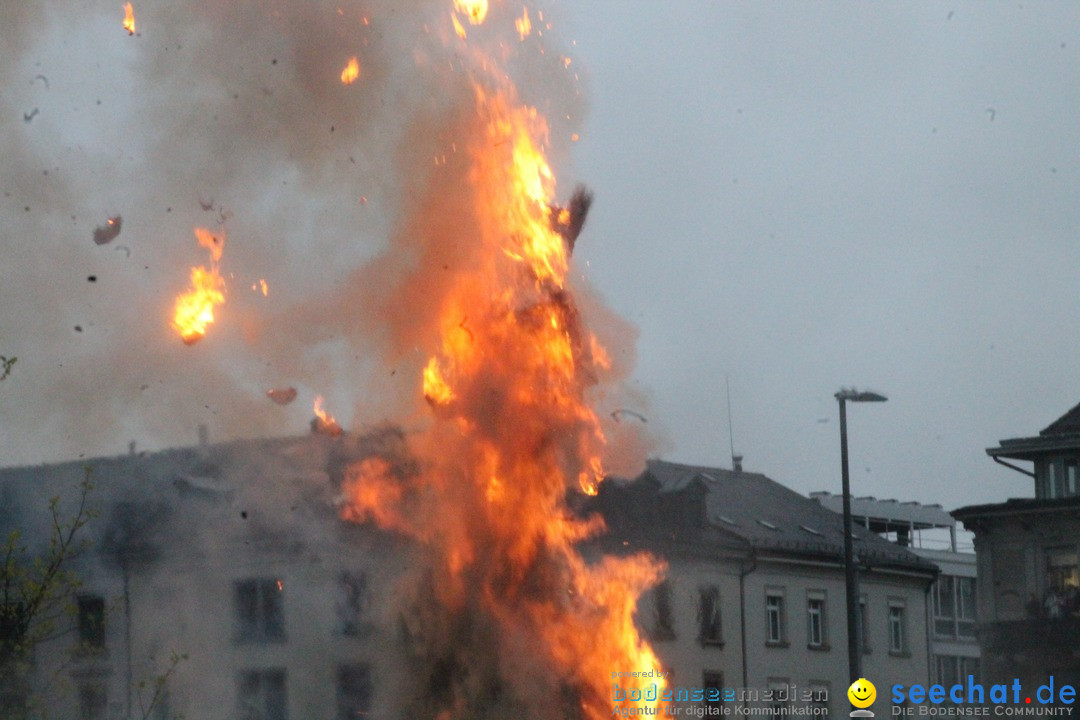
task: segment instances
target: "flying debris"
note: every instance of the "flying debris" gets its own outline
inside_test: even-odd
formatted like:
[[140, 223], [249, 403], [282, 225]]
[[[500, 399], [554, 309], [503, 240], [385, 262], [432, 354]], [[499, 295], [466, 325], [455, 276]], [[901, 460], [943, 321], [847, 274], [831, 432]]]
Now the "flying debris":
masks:
[[119, 215], [108, 218], [106, 224], [95, 228], [93, 235], [94, 242], [98, 245], [104, 245], [116, 239], [121, 232], [122, 218]]
[[210, 268], [196, 266], [191, 269], [191, 290], [177, 297], [172, 325], [178, 332], [185, 345], [191, 345], [202, 339], [209, 324], [214, 322], [214, 307], [224, 302], [225, 283], [218, 270], [218, 263], [221, 257], [225, 237], [223, 233], [215, 234], [204, 228], [196, 228], [195, 232], [198, 244], [210, 252]]
[[266, 394], [270, 400], [279, 405], [287, 405], [293, 402], [297, 396], [297, 390], [292, 386], [287, 388], [276, 388], [268, 390]]
[[215, 205], [213, 197], [207, 202], [202, 200], [201, 195], [198, 199], [198, 202], [202, 210], [208, 212], [213, 210]]
[[49, 87], [49, 81], [47, 77], [42, 74], [37, 74], [39, 75], [35, 75], [34, 79], [31, 81], [40, 79], [44, 84], [47, 90]]
[[115, 247], [115, 250], [120, 251], [124, 253], [126, 258], [130, 257], [131, 252], [129, 247], [125, 245], [120, 245]]
[[8, 357], [0, 355], [0, 381], [4, 380], [9, 375], [11, 370], [17, 359], [16, 357]]
[[124, 5], [125, 15], [122, 24], [123, 28], [128, 31], [130, 37], [135, 34], [135, 20], [134, 20], [132, 4], [129, 2]]
[[647, 423], [647, 418], [641, 414], [635, 411], [627, 409], [623, 409], [619, 408], [611, 412], [611, 417], [617, 422], [621, 422], [622, 416], [627, 415], [636, 418], [643, 423]]
[[39, 110], [36, 106], [33, 110], [28, 113], [24, 112], [23, 117], [25, 123], [30, 123], [35, 116], [39, 114]]
[[580, 184], [574, 191], [566, 207], [552, 206], [551, 219], [552, 228], [562, 236], [567, 245], [568, 251], [572, 254], [578, 237], [582, 229], [593, 200], [593, 193], [584, 186]]
[[360, 69], [357, 57], [355, 56], [349, 58], [345, 67], [342, 71], [340, 76], [342, 84], [349, 85], [356, 81], [360, 73]]
[[996, 116], [996, 112], [994, 108], [988, 108], [987, 107], [986, 112], [988, 114], [989, 118], [990, 121], [993, 122]]

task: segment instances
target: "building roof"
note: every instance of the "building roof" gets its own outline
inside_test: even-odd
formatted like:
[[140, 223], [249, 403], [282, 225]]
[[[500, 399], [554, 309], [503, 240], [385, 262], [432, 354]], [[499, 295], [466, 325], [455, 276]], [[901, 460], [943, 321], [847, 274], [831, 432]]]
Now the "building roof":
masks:
[[[632, 481], [611, 479], [601, 485], [601, 494], [613, 484], [628, 490], [650, 486], [655, 489], [656, 499], [662, 502], [665, 496], [700, 495], [704, 500], [704, 517], [699, 519], [706, 526], [738, 539], [755, 550], [768, 553], [840, 560], [843, 556], [843, 520], [841, 515], [759, 473], [741, 472], [651, 459], [642, 475]], [[854, 527], [855, 550], [864, 562], [933, 573], [935, 567], [908, 550], [859, 527]], [[684, 514], [683, 521], [692, 519]]]
[[1001, 440], [999, 447], [986, 449], [987, 454], [995, 458], [1007, 458], [1021, 460], [1033, 460], [1049, 452], [1080, 449], [1080, 404], [1078, 404], [1041, 431], [1038, 436], [1006, 439]]
[[1078, 404], [1071, 409], [1040, 432], [1040, 436], [1058, 435], [1065, 434], [1080, 434], [1080, 404]]
[[[912, 501], [903, 502], [893, 499], [880, 500], [873, 497], [854, 497], [851, 501], [851, 512], [859, 521], [868, 520], [874, 532], [885, 532], [909, 528], [919, 530], [925, 529], [954, 527], [956, 522], [950, 514], [944, 510], [940, 504], [927, 505]], [[834, 512], [842, 512], [843, 495], [823, 491], [811, 492], [810, 497]]]
[[1014, 498], [1002, 503], [996, 503], [967, 506], [956, 509], [951, 514], [966, 525], [985, 519], [996, 517], [1026, 515], [1026, 516], [1062, 513], [1076, 515], [1080, 510], [1080, 496], [1067, 498]]

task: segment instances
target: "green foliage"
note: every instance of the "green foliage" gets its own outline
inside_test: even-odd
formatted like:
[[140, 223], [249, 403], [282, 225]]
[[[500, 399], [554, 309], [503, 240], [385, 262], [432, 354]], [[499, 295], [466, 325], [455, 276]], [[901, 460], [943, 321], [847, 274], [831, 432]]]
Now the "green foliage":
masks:
[[[165, 706], [167, 684], [170, 678], [175, 672], [180, 662], [188, 660], [188, 654], [172, 651], [170, 661], [164, 672], [157, 675], [148, 680], [142, 680], [137, 684], [140, 720], [149, 720], [156, 710], [160, 716], [163, 708], [167, 711], [163, 714], [169, 715]], [[179, 720], [180, 715], [171, 715], [175, 720]], [[149, 692], [148, 700], [143, 698]]]
[[0, 720], [18, 719], [28, 716], [31, 702], [28, 679], [33, 665], [35, 647], [70, 630], [72, 616], [75, 612], [74, 597], [82, 582], [70, 566], [91, 544], [80, 531], [98, 515], [87, 503], [93, 487], [91, 468], [86, 468], [84, 478], [78, 487], [78, 503], [74, 513], [66, 518], [61, 510], [59, 496], [52, 497], [48, 504], [51, 522], [49, 539], [46, 548], [38, 554], [32, 554], [24, 543], [20, 529], [12, 529], [0, 548], [0, 688]]

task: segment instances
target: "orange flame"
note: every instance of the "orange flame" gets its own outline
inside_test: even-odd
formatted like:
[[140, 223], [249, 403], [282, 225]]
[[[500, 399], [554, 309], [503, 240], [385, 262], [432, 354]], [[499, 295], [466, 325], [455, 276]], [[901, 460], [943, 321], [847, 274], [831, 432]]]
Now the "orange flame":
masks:
[[312, 421], [312, 430], [317, 433], [335, 437], [339, 436], [343, 433], [343, 429], [333, 416], [324, 411], [323, 406], [323, 397], [320, 395], [315, 397], [313, 409], [315, 416]]
[[225, 283], [218, 271], [218, 262], [221, 256], [225, 239], [223, 234], [218, 237], [205, 228], [195, 228], [195, 234], [199, 245], [210, 250], [211, 264], [209, 269], [202, 266], [193, 267], [191, 271], [191, 290], [177, 297], [172, 324], [185, 344], [190, 345], [202, 339], [206, 332], [208, 325], [214, 322], [214, 307], [224, 302]]
[[[370, 459], [352, 466], [346, 474], [344, 518], [360, 522], [369, 520], [416, 538], [436, 557], [433, 591], [443, 607], [458, 608], [471, 601], [483, 604], [478, 616], [491, 618], [509, 645], [535, 648], [538, 667], [555, 673], [573, 692], [583, 717], [595, 720], [612, 716], [611, 671], [657, 668], [660, 663], [633, 623], [638, 596], [662, 577], [664, 565], [646, 554], [586, 563], [576, 545], [602, 530], [602, 521], [578, 519], [565, 504], [569, 487], [593, 495], [604, 475], [601, 457], [606, 442], [596, 412], [585, 400], [587, 389], [612, 366], [608, 353], [583, 324], [567, 284], [570, 245], [554, 228], [570, 223], [570, 211], [555, 210], [555, 178], [541, 148], [547, 143], [547, 122], [534, 108], [517, 105], [513, 88], [492, 89], [476, 83], [474, 120], [455, 145], [469, 157], [469, 230], [478, 248], [475, 261], [462, 269], [442, 297], [435, 347], [418, 380], [433, 418], [431, 427], [414, 442], [421, 470], [406, 471], [386, 459]], [[442, 708], [420, 716], [459, 718], [463, 710]], [[626, 709], [663, 704], [626, 701]]]
[[341, 82], [346, 85], [350, 85], [358, 79], [360, 73], [360, 69], [357, 57], [353, 56], [348, 61], [341, 73]]
[[124, 5], [125, 15], [122, 25], [124, 29], [128, 31], [129, 35], [134, 35], [136, 30], [132, 4], [129, 2]]
[[528, 13], [528, 7], [523, 8], [523, 15], [519, 18], [515, 19], [515, 27], [521, 39], [523, 40], [531, 34], [531, 22]]
[[483, 23], [486, 17], [488, 10], [488, 0], [454, 0], [454, 7], [457, 12], [466, 16], [470, 24], [475, 25], [479, 25]]

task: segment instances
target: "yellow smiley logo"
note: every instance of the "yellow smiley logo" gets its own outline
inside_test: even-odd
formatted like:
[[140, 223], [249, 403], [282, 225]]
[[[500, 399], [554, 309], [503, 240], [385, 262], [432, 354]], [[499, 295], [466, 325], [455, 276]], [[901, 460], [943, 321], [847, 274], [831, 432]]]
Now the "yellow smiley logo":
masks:
[[847, 693], [850, 703], [857, 708], [866, 708], [873, 704], [876, 697], [876, 688], [872, 683], [864, 678], [861, 678], [850, 685]]

